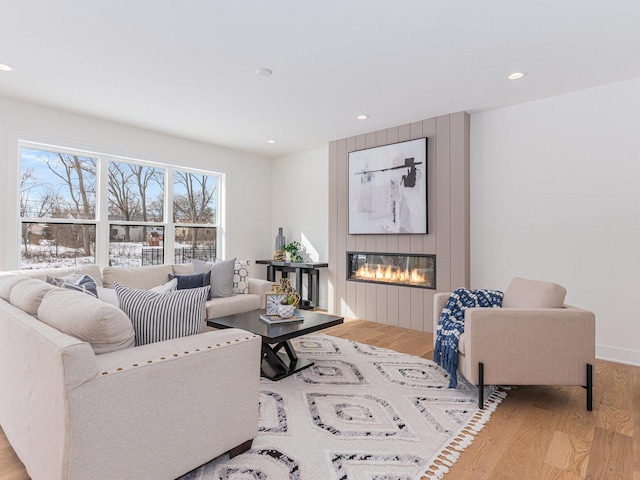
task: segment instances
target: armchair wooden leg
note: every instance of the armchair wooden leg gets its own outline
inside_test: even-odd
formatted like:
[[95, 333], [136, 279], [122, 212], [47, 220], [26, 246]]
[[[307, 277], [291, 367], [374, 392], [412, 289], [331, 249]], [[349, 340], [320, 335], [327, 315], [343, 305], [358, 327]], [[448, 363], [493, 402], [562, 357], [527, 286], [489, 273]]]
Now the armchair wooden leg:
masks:
[[587, 410], [592, 412], [593, 408], [593, 366], [590, 364], [586, 364], [586, 384], [587, 406]]
[[484, 365], [481, 361], [478, 365], [478, 378], [479, 382], [478, 389], [478, 406], [481, 411], [484, 407]]

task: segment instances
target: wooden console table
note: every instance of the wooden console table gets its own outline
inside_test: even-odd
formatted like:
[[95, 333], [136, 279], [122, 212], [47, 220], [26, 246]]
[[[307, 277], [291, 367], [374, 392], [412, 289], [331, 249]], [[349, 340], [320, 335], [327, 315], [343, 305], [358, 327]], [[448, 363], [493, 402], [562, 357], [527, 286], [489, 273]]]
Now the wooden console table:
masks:
[[308, 299], [302, 300], [298, 308], [307, 309], [315, 308], [319, 300], [319, 268], [324, 268], [328, 267], [328, 263], [311, 262], [281, 262], [270, 260], [258, 260], [254, 263], [267, 265], [267, 281], [276, 282], [276, 271], [281, 272], [282, 278], [288, 278], [289, 273], [295, 273], [295, 287], [298, 294], [302, 297], [302, 278], [303, 274], [307, 274], [307, 283]]

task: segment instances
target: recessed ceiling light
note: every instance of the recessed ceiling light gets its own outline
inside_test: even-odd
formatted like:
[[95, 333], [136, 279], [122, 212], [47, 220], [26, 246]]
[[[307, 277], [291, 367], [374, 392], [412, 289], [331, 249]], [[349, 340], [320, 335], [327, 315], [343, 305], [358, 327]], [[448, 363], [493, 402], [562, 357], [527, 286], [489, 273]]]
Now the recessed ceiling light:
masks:
[[365, 114], [361, 114], [356, 117], [358, 120], [365, 120], [369, 118], [369, 116]]
[[271, 69], [267, 68], [261, 68], [256, 71], [256, 72], [259, 76], [266, 77], [272, 76], [273, 72]]
[[0, 71], [3, 71], [10, 72], [14, 71], [14, 68], [12, 66], [5, 64], [0, 63]]
[[523, 78], [526, 74], [525, 72], [515, 72], [507, 76], [507, 78], [510, 80], [518, 80]]
[[277, 141], [273, 139], [270, 139], [266, 141], [268, 142], [266, 143], [273, 144], [277, 143]]

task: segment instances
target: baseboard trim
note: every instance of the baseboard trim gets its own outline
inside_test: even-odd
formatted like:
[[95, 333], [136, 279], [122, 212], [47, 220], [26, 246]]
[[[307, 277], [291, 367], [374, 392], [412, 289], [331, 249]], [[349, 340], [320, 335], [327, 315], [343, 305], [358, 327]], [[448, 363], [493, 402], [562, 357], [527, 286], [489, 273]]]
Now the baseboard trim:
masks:
[[602, 345], [596, 345], [596, 356], [598, 359], [637, 366], [640, 366], [640, 351]]

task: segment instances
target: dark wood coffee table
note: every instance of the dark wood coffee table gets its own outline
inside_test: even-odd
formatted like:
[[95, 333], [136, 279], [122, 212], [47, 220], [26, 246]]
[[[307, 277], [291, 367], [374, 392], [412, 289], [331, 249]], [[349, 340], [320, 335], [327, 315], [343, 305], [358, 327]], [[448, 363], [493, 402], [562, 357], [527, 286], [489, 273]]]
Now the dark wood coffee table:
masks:
[[302, 322], [289, 323], [273, 325], [266, 324], [259, 319], [259, 314], [264, 314], [266, 310], [257, 310], [208, 320], [206, 325], [217, 328], [239, 328], [261, 336], [262, 340], [262, 354], [261, 375], [275, 381], [279, 380], [311, 366], [314, 362], [304, 359], [299, 359], [293, 349], [290, 339], [343, 323], [343, 317], [335, 316], [308, 310], [296, 310], [296, 314], [305, 317]]

